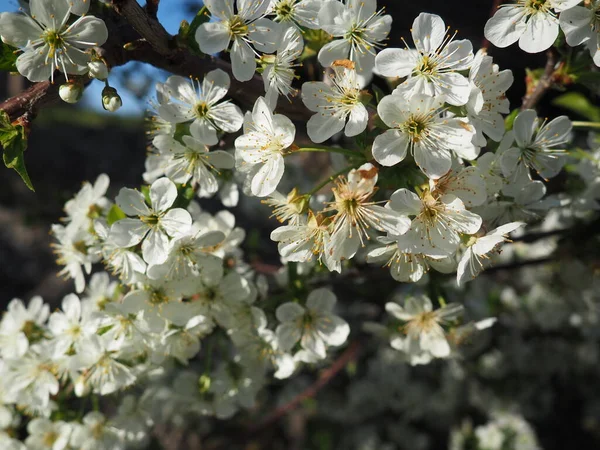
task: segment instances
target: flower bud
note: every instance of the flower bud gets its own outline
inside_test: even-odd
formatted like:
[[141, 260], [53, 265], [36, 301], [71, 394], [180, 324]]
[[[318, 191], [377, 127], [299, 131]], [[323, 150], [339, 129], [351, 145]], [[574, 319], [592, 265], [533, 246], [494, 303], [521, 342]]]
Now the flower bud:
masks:
[[60, 86], [59, 91], [59, 95], [64, 102], [68, 103], [73, 104], [78, 102], [82, 96], [83, 92], [83, 86], [79, 83], [69, 83], [64, 84]]
[[117, 92], [117, 90], [108, 86], [103, 89], [102, 95], [102, 103], [104, 109], [111, 112], [115, 112], [121, 108], [122, 102], [121, 98]]
[[102, 81], [107, 80], [109, 72], [107, 67], [105, 63], [99, 60], [95, 60], [88, 63], [89, 71], [89, 75], [92, 77]]

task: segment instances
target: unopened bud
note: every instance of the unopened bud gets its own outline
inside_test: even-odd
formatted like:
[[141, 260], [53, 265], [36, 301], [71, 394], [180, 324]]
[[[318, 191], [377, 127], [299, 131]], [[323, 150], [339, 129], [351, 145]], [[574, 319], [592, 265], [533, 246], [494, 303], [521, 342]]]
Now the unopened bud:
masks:
[[89, 71], [89, 75], [92, 77], [102, 81], [107, 80], [109, 72], [107, 67], [105, 63], [99, 60], [95, 60], [88, 63]]
[[102, 96], [102, 103], [104, 109], [111, 112], [115, 112], [120, 109], [122, 105], [122, 101], [116, 89], [108, 86], [103, 89]]
[[70, 83], [70, 82], [60, 86], [59, 91], [59, 95], [61, 99], [67, 103], [73, 104], [78, 102], [82, 96], [83, 92], [83, 86], [79, 83]]

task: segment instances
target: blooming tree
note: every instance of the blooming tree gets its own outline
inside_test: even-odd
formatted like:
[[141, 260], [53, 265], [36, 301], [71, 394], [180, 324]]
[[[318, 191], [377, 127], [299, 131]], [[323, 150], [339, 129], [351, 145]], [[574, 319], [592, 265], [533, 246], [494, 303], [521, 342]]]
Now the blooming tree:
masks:
[[[535, 431], [523, 417], [529, 412], [487, 393], [485, 377], [502, 376], [527, 359], [527, 354], [512, 357], [509, 343], [489, 339], [492, 326], [521, 333], [570, 327], [581, 333], [582, 354], [598, 343], [598, 285], [592, 263], [574, 249], [560, 277], [550, 269], [504, 284], [487, 272], [547, 263], [565, 234], [585, 234], [597, 228], [600, 193], [600, 143], [587, 130], [600, 127], [598, 122], [573, 121], [565, 115], [542, 119], [535, 108], [552, 87], [598, 93], [600, 2], [593, 0], [520, 0], [501, 5], [485, 25], [483, 47], [449, 31], [442, 17], [424, 12], [415, 17], [408, 43], [388, 38], [394, 18], [372, 0], [205, 0], [203, 9], [173, 37], [156, 18], [159, 0], [140, 6], [135, 0], [30, 0], [17, 12], [0, 13], [3, 70], [16, 71], [35, 84], [20, 96], [0, 104], [0, 135], [5, 165], [17, 171], [32, 190], [36, 182], [27, 175], [24, 153], [31, 124], [39, 108], [54, 101], [77, 102], [93, 78], [104, 83], [101, 102], [106, 111], [118, 111], [123, 101], [110, 82], [112, 70], [132, 60], [147, 63], [173, 73], [156, 85], [156, 98], [149, 113], [149, 148], [141, 187], [122, 187], [112, 196], [109, 174], [101, 174], [65, 204], [65, 216], [52, 229], [60, 273], [74, 281], [74, 290], [53, 310], [39, 297], [11, 300], [0, 322], [0, 445], [1, 449], [110, 450], [158, 446], [157, 429], [190, 427], [208, 448], [235, 448], [256, 439], [257, 448], [274, 448], [260, 435], [345, 370], [346, 384], [314, 413], [336, 426], [359, 425], [323, 448], [366, 449], [424, 448], [413, 422], [432, 420], [454, 427], [448, 442], [452, 450], [539, 449]], [[270, 237], [279, 264], [265, 264], [244, 255], [245, 232], [228, 209], [242, 202], [240, 196], [272, 209]], [[547, 67], [529, 72], [523, 104], [510, 105], [506, 94], [515, 80], [510, 68], [494, 64], [494, 48], [517, 43], [527, 53], [547, 51]], [[292, 181], [297, 154], [325, 153], [333, 170], [322, 180]], [[486, 415], [488, 423], [476, 426], [450, 399], [468, 375], [476, 388], [469, 407]], [[429, 365], [444, 375], [442, 387], [415, 378], [414, 367]], [[582, 95], [566, 105], [581, 115], [600, 116], [597, 108]], [[210, 214], [203, 201], [216, 196], [226, 209]], [[375, 419], [388, 411], [403, 411], [403, 423]], [[306, 373], [323, 368], [318, 380], [303, 391]], [[447, 395], [444, 405], [434, 404], [433, 397]]]

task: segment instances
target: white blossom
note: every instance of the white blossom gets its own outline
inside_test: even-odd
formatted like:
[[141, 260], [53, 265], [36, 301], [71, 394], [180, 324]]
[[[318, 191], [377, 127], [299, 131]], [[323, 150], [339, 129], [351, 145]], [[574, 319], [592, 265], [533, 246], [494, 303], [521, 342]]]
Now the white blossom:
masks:
[[350, 329], [346, 321], [332, 313], [337, 297], [328, 289], [323, 288], [312, 291], [309, 295], [304, 306], [293, 302], [285, 303], [279, 306], [276, 311], [277, 318], [281, 323], [275, 331], [280, 345], [283, 350], [291, 350], [298, 341], [302, 348], [314, 354], [321, 359], [325, 358], [327, 347], [342, 345], [347, 339]]
[[247, 81], [251, 79], [256, 69], [256, 61], [257, 51], [271, 53], [277, 49], [280, 32], [279, 25], [264, 17], [267, 13], [271, 0], [237, 0], [237, 14], [234, 10], [234, 0], [206, 0], [205, 5], [217, 21], [204, 23], [197, 29], [195, 37], [202, 52], [211, 55], [227, 49], [232, 40], [234, 45], [230, 48], [233, 76], [240, 81]]
[[368, 118], [367, 110], [360, 100], [360, 86], [357, 80], [356, 73], [352, 66], [334, 65], [333, 70], [328, 83], [322, 82], [312, 82], [304, 83], [302, 87], [302, 100], [308, 109], [317, 113], [310, 118], [307, 124], [307, 131], [311, 140], [316, 143], [324, 142], [335, 134], [343, 130], [346, 136], [353, 137], [363, 132], [367, 126]]
[[460, 106], [468, 102], [470, 91], [469, 81], [460, 72], [469, 69], [474, 57], [471, 43], [467, 40], [454, 41], [452, 36], [447, 36], [444, 22], [439, 16], [425, 13], [421, 13], [414, 21], [411, 31], [416, 49], [385, 49], [377, 55], [375, 62], [377, 73], [389, 77], [409, 77], [396, 89], [408, 97], [418, 94], [424, 94], [434, 97], [444, 95], [448, 104]]
[[497, 47], [506, 47], [518, 41], [521, 49], [529, 53], [536, 53], [548, 49], [554, 42], [558, 36], [559, 28], [556, 12], [564, 11], [580, 3], [583, 0], [520, 0], [515, 4], [503, 4], [494, 15], [485, 25], [484, 33], [486, 38]]
[[259, 97], [255, 104], [251, 114], [247, 114], [244, 123], [244, 134], [236, 139], [235, 143], [236, 151], [235, 155], [237, 167], [249, 172], [247, 176], [252, 194], [259, 197], [265, 197], [275, 191], [283, 175], [285, 167], [283, 157], [284, 151], [292, 145], [295, 137], [295, 128], [290, 119], [283, 115], [272, 113], [263, 98]]
[[39, 82], [54, 78], [54, 70], [60, 70], [67, 76], [71, 74], [79, 75], [88, 72], [88, 64], [91, 55], [85, 50], [104, 44], [108, 37], [108, 31], [103, 21], [93, 16], [82, 16], [69, 25], [71, 7], [66, 0], [31, 0], [29, 4], [31, 15], [22, 14], [4, 13], [0, 15], [0, 34], [4, 42], [19, 48], [24, 52], [17, 58], [16, 64], [18, 71], [32, 82]]
[[169, 248], [169, 236], [173, 237], [188, 230], [192, 222], [190, 214], [182, 208], [171, 208], [177, 197], [177, 190], [173, 182], [166, 178], [161, 178], [152, 184], [149, 191], [150, 207], [146, 204], [144, 196], [139, 192], [135, 190], [123, 188], [117, 197], [117, 203], [124, 213], [138, 218], [128, 218], [119, 220], [112, 225], [110, 232], [110, 236], [118, 246], [126, 248], [136, 245], [142, 241], [142, 254], [145, 261], [150, 264], [161, 264], [167, 259]]

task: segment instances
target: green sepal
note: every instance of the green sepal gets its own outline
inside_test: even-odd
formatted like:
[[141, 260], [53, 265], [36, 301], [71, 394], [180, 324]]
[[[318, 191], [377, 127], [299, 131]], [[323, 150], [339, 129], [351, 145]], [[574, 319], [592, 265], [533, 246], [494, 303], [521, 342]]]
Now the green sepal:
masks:
[[110, 226], [114, 223], [122, 219], [126, 218], [126, 215], [122, 210], [117, 204], [113, 204], [109, 211], [107, 215], [107, 222], [108, 226]]
[[203, 24], [209, 22], [211, 17], [208, 8], [205, 6], [199, 10], [199, 11], [194, 18], [191, 23], [184, 21], [181, 24], [178, 35], [179, 41], [192, 50], [196, 54], [200, 56], [204, 56], [204, 53], [201, 51], [195, 38], [196, 30]]

